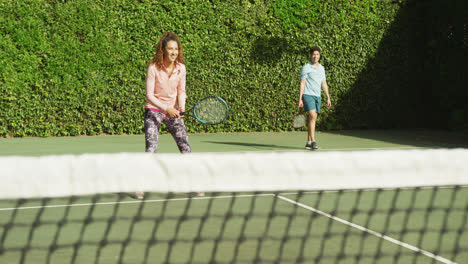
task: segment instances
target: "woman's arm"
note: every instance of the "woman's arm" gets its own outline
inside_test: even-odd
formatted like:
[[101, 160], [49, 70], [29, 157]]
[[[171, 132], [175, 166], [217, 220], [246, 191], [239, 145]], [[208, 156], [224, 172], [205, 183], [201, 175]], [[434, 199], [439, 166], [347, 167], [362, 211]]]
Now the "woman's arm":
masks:
[[184, 65], [181, 70], [181, 77], [177, 87], [178, 95], [177, 93], [178, 101], [178, 106], [180, 111], [183, 112], [185, 111], [186, 95], [186, 69]]
[[146, 96], [147, 100], [160, 109], [164, 111], [167, 111], [167, 107], [158, 99], [154, 96], [155, 84], [156, 73], [156, 69], [154, 65], [150, 65], [148, 68], [145, 86], [146, 86]]

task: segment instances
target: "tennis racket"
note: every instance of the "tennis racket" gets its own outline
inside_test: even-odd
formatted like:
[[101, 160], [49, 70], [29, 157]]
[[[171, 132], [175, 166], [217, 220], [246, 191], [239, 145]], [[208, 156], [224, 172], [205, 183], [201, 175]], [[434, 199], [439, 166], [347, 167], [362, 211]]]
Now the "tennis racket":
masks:
[[306, 121], [306, 117], [302, 110], [302, 106], [301, 108], [300, 106], [298, 114], [293, 118], [292, 125], [295, 128], [301, 128], [305, 126]]
[[185, 116], [190, 116], [196, 118], [199, 122], [210, 125], [214, 125], [219, 124], [223, 122], [227, 119], [229, 111], [228, 105], [222, 98], [215, 96], [208, 96], [198, 101], [190, 110], [180, 113], [180, 115]]

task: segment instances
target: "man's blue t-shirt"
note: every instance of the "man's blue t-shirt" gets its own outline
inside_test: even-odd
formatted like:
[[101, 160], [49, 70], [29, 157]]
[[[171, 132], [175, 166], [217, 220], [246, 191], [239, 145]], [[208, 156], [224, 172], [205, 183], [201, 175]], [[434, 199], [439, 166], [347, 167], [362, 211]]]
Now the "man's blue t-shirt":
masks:
[[318, 64], [318, 68], [314, 67], [310, 61], [309, 63], [308, 63], [302, 67], [300, 75], [301, 80], [302, 79], [306, 79], [306, 83], [305, 87], [304, 94], [306, 94], [314, 96], [321, 97], [321, 86], [322, 82], [326, 80], [324, 67], [320, 64]]

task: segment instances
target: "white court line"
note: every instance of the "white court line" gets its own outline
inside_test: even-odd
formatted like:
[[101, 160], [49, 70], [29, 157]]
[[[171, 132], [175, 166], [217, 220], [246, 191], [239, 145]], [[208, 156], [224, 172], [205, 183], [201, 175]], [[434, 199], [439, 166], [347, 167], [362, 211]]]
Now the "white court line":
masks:
[[204, 197], [193, 197], [168, 199], [150, 200], [138, 200], [132, 201], [110, 202], [90, 203], [70, 204], [54, 205], [38, 206], [34, 206], [11, 208], [0, 208], [0, 211], [5, 211], [22, 210], [33, 209], [52, 208], [75, 207], [89, 206], [98, 205], [109, 205], [126, 204], [147, 203], [164, 202], [175, 201], [198, 200], [215, 199], [234, 198], [232, 197], [241, 198], [245, 197], [264, 196], [275, 196], [275, 194], [269, 193], [267, 194], [259, 194], [228, 196]]
[[[357, 192], [361, 191], [362, 192], [373, 192], [381, 190], [386, 191], [393, 191], [397, 189], [395, 188], [369, 188], [365, 189], [357, 189], [335, 190], [328, 190], [318, 191], [320, 190], [312, 191], [304, 191], [301, 193], [305, 194], [309, 194], [330, 193], [336, 193], [343, 192], [341, 193]], [[398, 187], [399, 190], [417, 190], [415, 189], [424, 190], [429, 190], [433, 189], [437, 187], [437, 189], [452, 189], [455, 187], [450, 185], [446, 186], [441, 185], [441, 186], [432, 186], [410, 187]], [[283, 193], [278, 193], [278, 195], [294, 195], [299, 193], [297, 192], [281, 192]], [[457, 187], [464, 188], [468, 188], [468, 185], [460, 185]]]
[[[245, 197], [264, 196], [275, 196], [275, 193], [267, 193], [263, 194], [239, 195], [234, 196], [232, 195], [223, 196], [207, 197], [176, 198], [170, 199], [148, 200], [137, 200], [131, 201], [111, 202], [90, 203], [72, 204], [52, 205], [40, 206], [31, 206], [27, 207], [7, 208], [0, 208], [0, 211], [19, 210], [33, 209], [50, 208], [76, 207], [84, 206], [101, 205], [131, 204], [140, 203], [150, 203], [172, 201], [185, 201], [190, 199], [194, 200], [213, 199], [218, 199], [238, 197], [241, 198]], [[327, 190], [325, 191], [312, 191], [302, 192], [305, 194], [316, 194], [321, 192], [326, 193], [336, 193], [341, 192], [337, 190]], [[292, 195], [297, 194], [297, 192], [282, 192], [278, 195]], [[351, 189], [342, 191], [343, 192], [354, 192], [361, 191], [355, 189]], [[371, 191], [376, 191], [381, 189], [375, 189], [371, 188], [362, 190], [366, 192]], [[439, 186], [438, 189], [453, 188], [452, 186]], [[421, 187], [418, 189], [431, 189], [435, 187], [429, 186], [427, 187]], [[407, 188], [399, 188], [402, 189], [410, 189], [408, 190], [417, 189], [414, 187], [409, 187]], [[383, 190], [394, 190], [394, 188], [384, 188]], [[468, 186], [459, 186], [463, 188], [468, 188]]]
[[303, 208], [319, 214], [346, 225], [353, 227], [357, 229], [375, 236], [386, 240], [390, 242], [408, 249], [417, 252], [446, 264], [457, 264], [441, 256], [439, 256], [427, 251], [411, 245], [400, 241], [390, 237], [364, 227], [348, 221], [335, 216], [329, 214], [314, 208], [285, 197], [280, 195], [276, 196], [283, 200], [296, 205]]

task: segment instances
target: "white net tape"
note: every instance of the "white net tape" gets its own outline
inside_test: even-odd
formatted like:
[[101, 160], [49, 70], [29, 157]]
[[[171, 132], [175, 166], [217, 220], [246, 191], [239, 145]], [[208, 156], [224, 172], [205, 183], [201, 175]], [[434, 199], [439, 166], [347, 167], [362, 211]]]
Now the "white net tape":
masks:
[[95, 154], [30, 157], [12, 156], [0, 158], [0, 198], [11, 198], [54, 197], [103, 193], [143, 191], [164, 192], [227, 191], [331, 190], [344, 189], [411, 187], [456, 185], [468, 185], [468, 149], [444, 149], [418, 150], [393, 150], [326, 152], [228, 153], [159, 154], [137, 153]]

